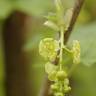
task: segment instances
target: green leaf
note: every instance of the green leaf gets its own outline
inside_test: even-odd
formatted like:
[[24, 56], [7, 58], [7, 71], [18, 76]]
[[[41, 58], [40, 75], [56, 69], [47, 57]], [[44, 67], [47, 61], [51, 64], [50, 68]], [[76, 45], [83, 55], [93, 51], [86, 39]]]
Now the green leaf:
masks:
[[0, 19], [2, 19], [3, 17], [3, 19], [7, 17], [12, 11], [13, 9], [12, 10], [13, 7], [10, 1], [4, 0], [0, 0]]
[[50, 0], [16, 0], [15, 4], [16, 8], [17, 9], [21, 11], [25, 12], [31, 15], [36, 15], [37, 16], [43, 14], [44, 14], [45, 11], [49, 11], [47, 10], [51, 8], [49, 7], [51, 4]]
[[72, 34], [70, 39], [69, 42], [70, 43], [72, 43], [72, 40], [76, 39], [74, 40], [79, 40], [80, 41], [81, 49], [81, 63], [83, 63], [85, 65], [89, 66], [96, 63], [96, 39], [95, 41], [96, 35], [96, 23], [92, 23], [92, 24], [87, 25], [83, 27], [77, 27]]

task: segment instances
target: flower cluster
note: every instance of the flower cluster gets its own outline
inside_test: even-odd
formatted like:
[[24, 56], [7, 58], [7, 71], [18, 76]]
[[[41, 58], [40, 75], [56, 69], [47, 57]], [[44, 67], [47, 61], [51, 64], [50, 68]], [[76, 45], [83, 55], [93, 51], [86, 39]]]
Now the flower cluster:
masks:
[[[66, 47], [63, 42], [64, 42], [64, 31], [65, 33], [68, 28], [70, 23], [70, 21], [72, 18], [73, 10], [72, 8], [67, 10], [64, 15], [64, 9], [62, 5], [61, 0], [55, 0], [56, 9], [56, 13], [52, 13], [47, 16], [44, 16], [48, 19], [47, 20], [44, 24], [45, 25], [53, 29], [54, 29], [54, 31], [60, 32], [60, 39], [59, 41], [55, 40], [52, 38], [46, 38], [40, 41], [39, 47], [39, 51], [40, 55], [48, 62], [45, 65], [45, 70], [48, 76], [48, 79], [54, 83], [50, 86], [51, 91], [53, 92], [54, 96], [65, 96], [65, 94], [69, 92], [71, 89], [69, 85], [69, 82], [68, 75], [69, 77], [68, 70], [65, 70], [65, 64], [63, 64], [63, 55], [65, 52], [69, 54], [70, 54], [71, 57], [72, 55], [73, 63], [72, 67], [75, 63], [76, 64], [80, 63], [80, 45], [78, 40], [74, 40], [73, 42], [73, 46], [71, 50]], [[52, 62], [56, 60], [57, 56], [59, 57], [59, 61], [57, 65], [54, 65]], [[71, 69], [70, 67], [69, 72]], [[59, 51], [59, 55], [58, 53]]]
[[53, 39], [54, 38], [46, 38], [42, 40], [41, 41], [39, 45], [39, 51], [40, 55], [46, 59], [47, 60], [52, 61], [56, 58], [57, 54], [57, 52], [59, 49], [59, 42], [58, 41]]
[[[55, 82], [51, 85], [51, 89], [55, 96], [65, 96], [62, 94], [64, 94], [70, 91], [71, 89], [69, 85], [69, 80], [68, 80], [66, 71], [62, 70], [59, 70], [59, 66], [55, 65], [53, 65], [53, 64], [49, 62], [45, 64], [45, 70], [48, 75], [48, 78], [49, 80]], [[61, 94], [63, 95], [60, 95]]]

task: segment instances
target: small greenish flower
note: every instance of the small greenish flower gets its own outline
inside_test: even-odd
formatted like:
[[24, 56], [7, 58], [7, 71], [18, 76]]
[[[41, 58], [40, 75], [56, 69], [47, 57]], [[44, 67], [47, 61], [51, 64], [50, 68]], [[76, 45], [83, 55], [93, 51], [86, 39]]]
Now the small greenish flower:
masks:
[[76, 64], [80, 63], [80, 45], [78, 40], [74, 40], [73, 42], [73, 46], [72, 50], [73, 54], [73, 63]]
[[45, 59], [50, 61], [54, 61], [57, 55], [57, 51], [59, 50], [59, 42], [58, 41], [53, 39], [54, 38], [46, 38], [42, 40], [41, 41], [39, 45], [39, 52], [41, 56], [45, 58]]

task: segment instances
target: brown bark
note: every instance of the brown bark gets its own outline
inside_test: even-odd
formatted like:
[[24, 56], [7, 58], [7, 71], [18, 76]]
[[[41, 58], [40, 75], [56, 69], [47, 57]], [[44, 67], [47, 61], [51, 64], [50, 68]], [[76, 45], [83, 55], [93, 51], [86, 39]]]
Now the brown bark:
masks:
[[6, 96], [34, 96], [33, 94], [33, 90], [31, 89], [31, 85], [32, 86], [30, 81], [29, 70], [30, 66], [28, 62], [28, 60], [27, 53], [22, 50], [24, 44], [26, 39], [25, 36], [25, 35], [27, 31], [28, 26], [27, 23], [28, 25], [28, 20], [31, 18], [23, 13], [19, 12], [14, 12], [10, 17], [5, 20], [3, 30], [4, 50], [5, 48], [5, 73], [6, 71], [5, 76], [6, 74], [5, 78], [6, 86], [5, 85], [6, 89]]

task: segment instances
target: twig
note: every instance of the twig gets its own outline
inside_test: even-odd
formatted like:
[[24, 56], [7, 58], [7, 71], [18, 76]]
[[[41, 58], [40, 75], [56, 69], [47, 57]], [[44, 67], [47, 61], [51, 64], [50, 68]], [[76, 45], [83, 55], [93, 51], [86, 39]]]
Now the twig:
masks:
[[72, 21], [71, 19], [70, 25], [68, 29], [65, 33], [65, 42], [63, 43], [67, 43], [68, 40], [74, 26], [79, 14], [85, 0], [76, 0], [73, 12]]
[[[81, 9], [83, 4], [85, 0], [76, 0], [73, 11], [73, 15], [71, 20], [70, 25], [68, 29], [64, 35], [65, 39], [65, 42], [64, 43], [66, 44], [68, 40], [74, 26], [76, 21]], [[48, 96], [49, 94], [50, 85], [51, 83], [48, 79], [46, 75], [45, 76], [44, 81], [41, 89], [40, 92], [39, 96]], [[58, 60], [56, 59], [54, 63], [57, 64]]]

